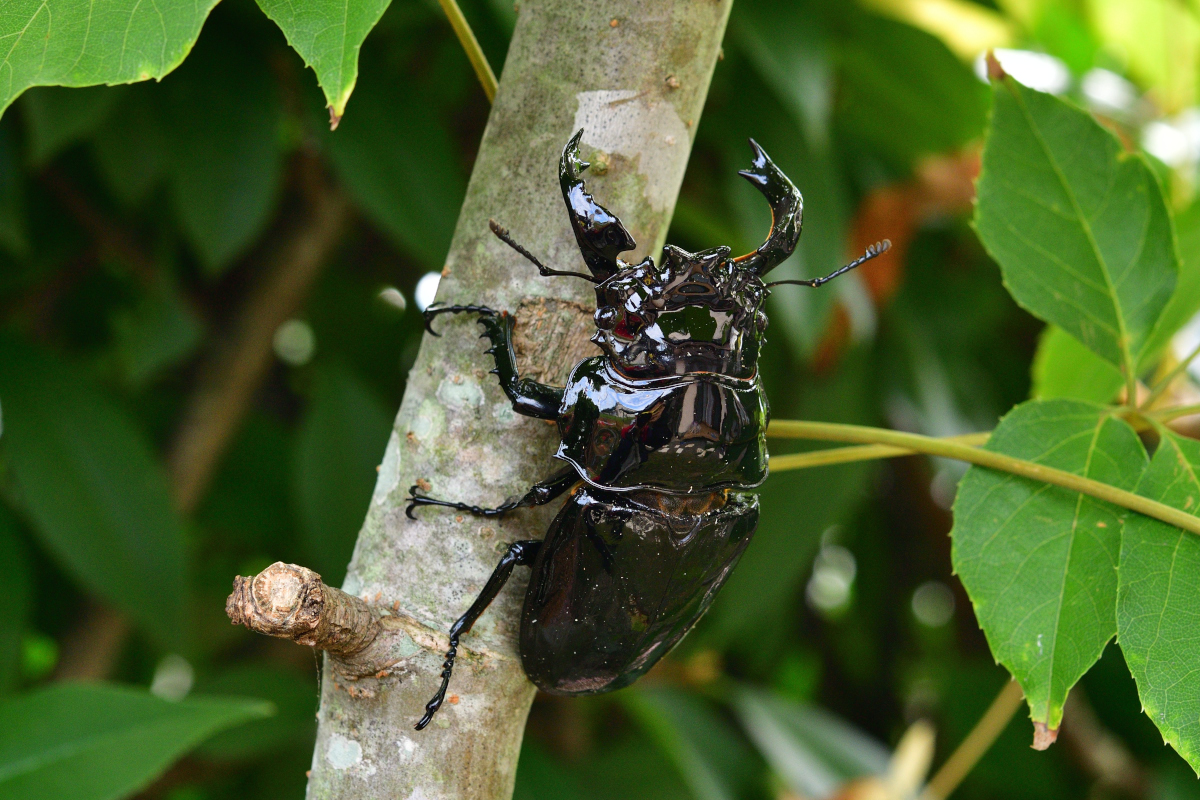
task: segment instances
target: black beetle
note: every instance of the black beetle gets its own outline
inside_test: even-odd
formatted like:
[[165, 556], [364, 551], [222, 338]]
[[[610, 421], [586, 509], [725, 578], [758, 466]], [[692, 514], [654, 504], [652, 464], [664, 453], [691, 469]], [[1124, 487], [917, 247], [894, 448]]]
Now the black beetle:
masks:
[[767, 323], [763, 305], [771, 286], [786, 282], [816, 287], [888, 249], [887, 240], [870, 247], [862, 258], [816, 280], [764, 283], [761, 277], [792, 254], [801, 233], [803, 201], [800, 192], [752, 139], [753, 168], [741, 172], [770, 202], [773, 220], [769, 238], [755, 251], [733, 259], [727, 246], [694, 253], [667, 244], [657, 265], [649, 257], [632, 266], [618, 257], [636, 245], [621, 221], [589, 196], [579, 174], [590, 165], [578, 158], [579, 130], [565, 147], [560, 160], [560, 184], [588, 273], [550, 270], [492, 221], [492, 232], [536, 265], [542, 275], [578, 276], [596, 284], [595, 341], [604, 354], [585, 359], [572, 370], [565, 389], [519, 378], [513, 346], [514, 317], [481, 305], [432, 306], [424, 311], [428, 332], [437, 314], [477, 312], [501, 386], [519, 414], [556, 421], [562, 437], [556, 456], [568, 465], [518, 498], [492, 509], [422, 496], [413, 485], [407, 515], [420, 505], [443, 506], [482, 516], [499, 516], [518, 508], [544, 504], [572, 490], [544, 539], [512, 542], [476, 601], [452, 627], [440, 687], [415, 728], [424, 729], [444, 700], [461, 636], [471, 629], [518, 565], [533, 567], [521, 616], [519, 648], [525, 674], [544, 692], [567, 695], [594, 694], [630, 685], [669, 651], [705, 612], [748, 544], [759, 519], [757, 497], [740, 491], [760, 486], [769, 472], [765, 432], [770, 414], [756, 366]]

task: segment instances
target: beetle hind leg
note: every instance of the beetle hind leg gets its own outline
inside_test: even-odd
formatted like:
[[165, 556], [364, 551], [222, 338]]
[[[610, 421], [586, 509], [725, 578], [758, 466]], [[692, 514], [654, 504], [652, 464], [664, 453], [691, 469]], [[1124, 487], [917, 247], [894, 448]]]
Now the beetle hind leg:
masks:
[[496, 507], [483, 507], [460, 502], [442, 500], [417, 494], [418, 485], [411, 486], [409, 492], [409, 503], [406, 509], [406, 515], [411, 519], [416, 519], [413, 512], [417, 506], [437, 506], [449, 508], [484, 517], [499, 517], [518, 508], [542, 505], [556, 498], [580, 480], [573, 467], [566, 467], [548, 478], [535, 484], [518, 500], [510, 500]]
[[425, 707], [425, 714], [415, 726], [415, 730], [423, 730], [430, 722], [444, 701], [455, 661], [460, 637], [469, 631], [502, 589], [516, 566], [531, 566], [543, 543], [536, 540], [524, 540], [511, 543], [479, 595], [464, 615], [455, 622], [449, 631], [449, 645], [443, 665], [439, 689]]

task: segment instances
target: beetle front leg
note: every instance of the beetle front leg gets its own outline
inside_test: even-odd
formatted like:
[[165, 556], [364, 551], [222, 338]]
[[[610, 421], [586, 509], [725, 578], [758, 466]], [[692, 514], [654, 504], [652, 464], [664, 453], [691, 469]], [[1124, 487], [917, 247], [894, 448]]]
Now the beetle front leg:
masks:
[[445, 507], [484, 517], [499, 517], [515, 509], [546, 504], [562, 494], [578, 482], [579, 478], [573, 467], [567, 467], [548, 478], [535, 484], [519, 499], [506, 502], [496, 507], [484, 507], [458, 502], [441, 500], [417, 494], [418, 485], [410, 486], [409, 499], [405, 514], [411, 519], [416, 519], [413, 512], [417, 506], [428, 505]]
[[493, 572], [483, 590], [465, 614], [454, 623], [449, 632], [449, 647], [444, 661], [440, 687], [426, 706], [426, 713], [415, 726], [416, 730], [423, 730], [431, 721], [434, 715], [443, 703], [455, 661], [460, 637], [468, 632], [498, 594], [509, 578], [515, 566], [531, 566], [543, 543], [535, 540], [516, 541], [510, 545]]
[[554, 420], [558, 418], [565, 389], [536, 382], [519, 376], [513, 342], [515, 318], [506, 311], [498, 311], [482, 305], [458, 305], [454, 306], [430, 306], [423, 312], [427, 330], [435, 336], [439, 335], [432, 328], [432, 321], [438, 315], [445, 313], [480, 313], [478, 323], [485, 329], [481, 336], [489, 339], [491, 346], [486, 352], [494, 357], [495, 367], [490, 373], [498, 375], [500, 385], [517, 413], [536, 418]]

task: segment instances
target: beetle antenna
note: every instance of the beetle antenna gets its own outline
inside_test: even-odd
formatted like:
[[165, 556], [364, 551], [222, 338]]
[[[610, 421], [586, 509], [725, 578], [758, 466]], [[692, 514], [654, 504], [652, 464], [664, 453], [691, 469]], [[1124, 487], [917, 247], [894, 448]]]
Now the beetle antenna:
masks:
[[849, 271], [889, 250], [891, 246], [890, 240], [885, 239], [867, 247], [864, 255], [824, 277], [808, 280], [781, 280], [765, 284], [765, 288], [786, 284], [792, 284], [817, 287]]
[[508, 230], [501, 226], [494, 219], [489, 219], [489, 227], [496, 236], [530, 261], [537, 267], [540, 274], [545, 277], [554, 276], [564, 276], [579, 277], [594, 283], [600, 282], [594, 277], [583, 273], [555, 270], [547, 267], [526, 249], [512, 238]]

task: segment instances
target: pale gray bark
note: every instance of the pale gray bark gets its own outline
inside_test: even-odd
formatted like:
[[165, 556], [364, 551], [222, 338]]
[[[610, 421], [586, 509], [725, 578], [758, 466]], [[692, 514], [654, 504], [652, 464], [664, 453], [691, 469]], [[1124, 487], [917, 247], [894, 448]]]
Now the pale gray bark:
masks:
[[[553, 471], [554, 426], [515, 415], [488, 371], [491, 365], [472, 317], [440, 318], [444, 338], [426, 337], [412, 372], [344, 588], [393, 614], [387, 646], [398, 661], [382, 674], [350, 681], [326, 669], [308, 797], [314, 800], [464, 800], [510, 797], [525, 720], [534, 690], [521, 671], [514, 636], [527, 572], [522, 569], [463, 642], [447, 702], [427, 730], [412, 730], [438, 683], [447, 628], [481, 589], [507, 542], [542, 537], [555, 508], [518, 512], [499, 522], [429, 508], [419, 509], [416, 523], [403, 515], [407, 489], [419, 480], [428, 481], [432, 496], [495, 505]], [[582, 269], [557, 184], [560, 150], [576, 128], [586, 128], [581, 153], [594, 167], [585, 176], [598, 200], [620, 215], [639, 244], [636, 259], [661, 248], [687, 162], [732, 0], [523, 0], [498, 91], [454, 236], [437, 299], [450, 303], [480, 303], [525, 314], [523, 370], [558, 383], [577, 359], [594, 352], [586, 337], [593, 300], [590, 285], [576, 278], [540, 278], [534, 267], [489, 234], [487, 222], [492, 216], [546, 263], [559, 268]]]

